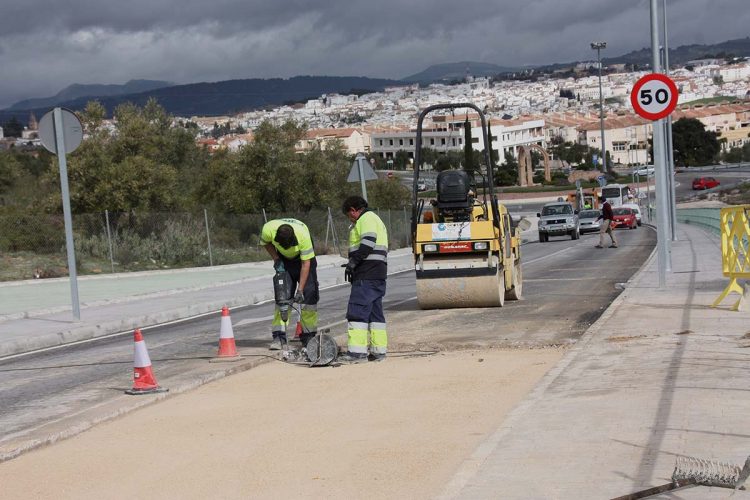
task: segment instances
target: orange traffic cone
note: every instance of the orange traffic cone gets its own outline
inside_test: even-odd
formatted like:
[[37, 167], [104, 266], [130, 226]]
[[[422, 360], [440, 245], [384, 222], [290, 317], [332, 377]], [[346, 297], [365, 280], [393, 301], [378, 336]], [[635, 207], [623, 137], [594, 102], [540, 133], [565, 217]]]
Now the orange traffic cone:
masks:
[[241, 358], [237, 351], [233, 331], [231, 320], [227, 306], [223, 306], [222, 311], [220, 330], [219, 349], [216, 357], [210, 360], [210, 362], [229, 361], [235, 361], [241, 359]]
[[301, 322], [298, 319], [296, 326], [296, 328], [294, 338], [295, 340], [299, 340], [303, 331]]
[[149, 394], [169, 391], [158, 386], [152, 370], [150, 358], [140, 329], [134, 330], [134, 384], [132, 389], [124, 392], [127, 394], [134, 395]]

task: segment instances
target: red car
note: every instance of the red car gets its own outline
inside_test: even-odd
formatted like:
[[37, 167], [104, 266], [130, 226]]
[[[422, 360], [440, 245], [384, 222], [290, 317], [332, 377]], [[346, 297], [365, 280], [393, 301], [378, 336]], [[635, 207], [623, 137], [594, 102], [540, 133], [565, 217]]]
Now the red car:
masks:
[[612, 228], [622, 228], [637, 229], [637, 219], [635, 213], [632, 209], [619, 207], [613, 209], [613, 217]]
[[720, 184], [718, 180], [712, 177], [701, 177], [693, 180], [692, 185], [692, 190], [702, 190], [714, 188]]

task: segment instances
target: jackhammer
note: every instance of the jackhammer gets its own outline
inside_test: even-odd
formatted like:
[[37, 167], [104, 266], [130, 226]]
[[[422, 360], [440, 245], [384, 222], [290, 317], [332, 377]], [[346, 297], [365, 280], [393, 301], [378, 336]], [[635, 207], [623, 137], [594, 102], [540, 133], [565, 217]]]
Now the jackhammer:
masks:
[[[338, 347], [332, 336], [324, 334], [330, 330], [326, 329], [325, 331], [319, 331], [313, 338], [309, 340], [307, 346], [299, 350], [290, 349], [284, 335], [284, 345], [282, 351], [282, 357], [285, 361], [292, 362], [306, 361], [309, 366], [324, 366], [333, 362], [338, 354]], [[276, 267], [276, 272], [273, 279], [274, 300], [279, 310], [280, 316], [285, 325], [289, 318], [289, 309], [296, 309], [301, 317], [301, 311], [294, 304], [293, 281], [281, 262]], [[303, 322], [301, 327], [306, 330]]]

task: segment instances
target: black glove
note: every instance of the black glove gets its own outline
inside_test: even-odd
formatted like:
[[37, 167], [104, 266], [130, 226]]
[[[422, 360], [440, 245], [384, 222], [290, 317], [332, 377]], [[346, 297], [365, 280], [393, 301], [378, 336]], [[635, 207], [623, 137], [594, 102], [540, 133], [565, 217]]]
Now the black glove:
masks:
[[276, 272], [284, 272], [285, 270], [284, 263], [280, 260], [282, 259], [276, 259], [275, 261], [274, 259], [273, 267]]
[[298, 290], [295, 295], [293, 300], [297, 303], [303, 303], [305, 299], [304, 296], [303, 292], [300, 290]]
[[345, 268], [344, 273], [344, 277], [345, 281], [352, 283], [353, 273], [353, 267], [348, 263], [346, 264], [342, 264], [341, 267]]

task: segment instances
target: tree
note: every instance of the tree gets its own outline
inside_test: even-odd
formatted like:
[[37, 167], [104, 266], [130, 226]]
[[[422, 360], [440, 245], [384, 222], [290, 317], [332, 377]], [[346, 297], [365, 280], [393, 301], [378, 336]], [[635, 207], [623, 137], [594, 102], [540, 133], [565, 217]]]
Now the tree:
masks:
[[515, 157], [509, 152], [505, 152], [505, 160], [503, 164], [498, 166], [495, 171], [494, 178], [495, 184], [499, 186], [511, 186], [519, 184], [518, 179], [518, 163]]
[[6, 193], [8, 189], [13, 186], [16, 180], [21, 174], [21, 169], [20, 164], [13, 154], [7, 152], [5, 153], [0, 153], [0, 194]]
[[400, 209], [411, 204], [411, 191], [402, 184], [400, 180], [394, 178], [390, 179], [379, 179], [368, 183], [368, 206], [383, 209]]
[[23, 125], [19, 122], [15, 116], [12, 116], [6, 123], [2, 125], [3, 131], [3, 135], [7, 137], [13, 137], [18, 138], [22, 136], [23, 129], [24, 129]]
[[700, 120], [693, 118], [681, 118], [673, 123], [672, 128], [672, 133], [674, 152], [674, 156], [676, 164], [686, 166], [706, 165], [714, 163], [720, 151], [720, 146], [715, 132], [706, 131], [704, 125]]
[[464, 123], [464, 170], [468, 173], [471, 178], [474, 174], [476, 169], [475, 168], [472, 139], [471, 126], [468, 120], [468, 115]]
[[739, 163], [745, 161], [750, 161], [750, 143], [746, 143], [739, 147], [733, 147], [728, 151], [722, 154], [722, 160], [729, 163]]
[[[114, 211], [164, 211], [186, 206], [189, 202], [187, 195], [188, 189], [182, 184], [192, 181], [178, 175], [182, 170], [190, 168], [188, 164], [200, 155], [190, 132], [180, 127], [171, 127], [172, 119], [154, 99], [150, 99], [142, 109], [130, 103], [118, 106], [114, 113], [117, 133], [111, 134], [100, 126], [104, 110], [99, 103], [89, 103], [82, 114], [82, 122], [90, 135], [68, 159], [68, 169], [71, 197], [71, 206], [74, 212], [81, 213], [109, 210]], [[47, 210], [59, 212], [61, 208], [59, 188], [55, 188], [46, 203]], [[50, 170], [45, 177], [45, 183], [49, 186], [59, 186], [59, 178], [56, 170]]]
[[488, 139], [486, 147], [490, 147], [490, 158], [493, 165], [497, 164], [499, 160], [499, 151], [492, 148], [493, 137], [491, 130], [491, 121], [488, 121], [487, 130]]
[[410, 163], [409, 153], [404, 150], [397, 150], [394, 156], [394, 167], [398, 170], [404, 171]]

